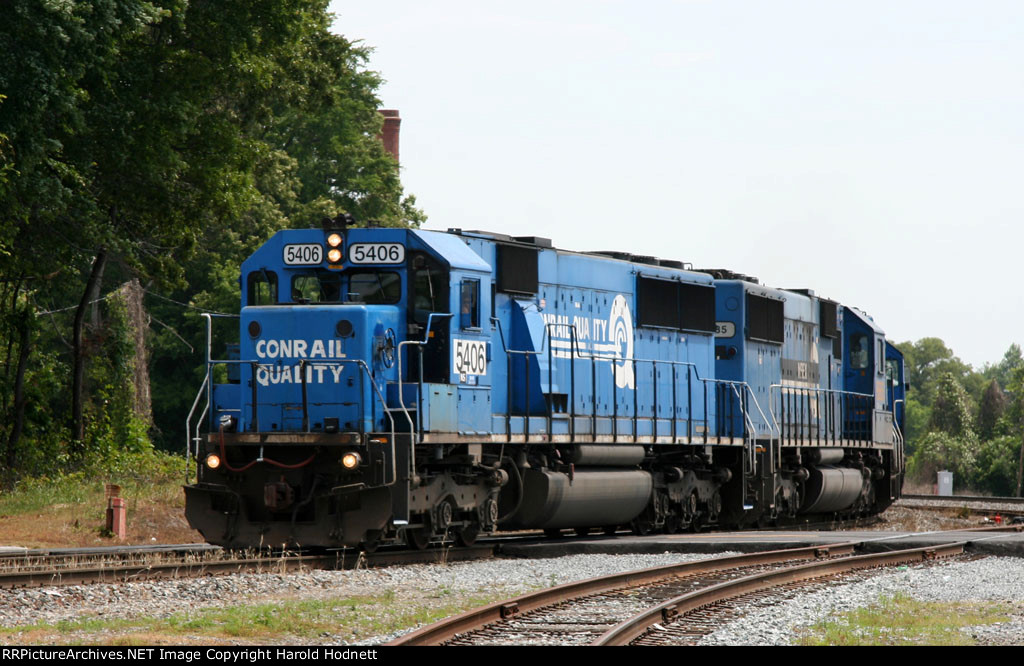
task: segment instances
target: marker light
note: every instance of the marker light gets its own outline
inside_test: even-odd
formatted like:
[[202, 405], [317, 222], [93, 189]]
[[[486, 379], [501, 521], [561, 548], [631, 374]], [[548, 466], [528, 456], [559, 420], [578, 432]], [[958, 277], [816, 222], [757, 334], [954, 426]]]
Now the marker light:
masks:
[[359, 454], [354, 452], [350, 452], [345, 454], [342, 458], [342, 465], [347, 469], [354, 469], [360, 464], [361, 460]]
[[328, 245], [332, 248], [336, 248], [340, 246], [343, 240], [342, 236], [337, 233], [331, 233], [327, 238]]
[[206, 457], [205, 463], [209, 469], [216, 469], [220, 466], [221, 462], [220, 458], [215, 454], [211, 454]]
[[342, 258], [342, 250], [335, 248], [329, 250], [327, 255], [330, 263], [336, 264], [341, 262]]

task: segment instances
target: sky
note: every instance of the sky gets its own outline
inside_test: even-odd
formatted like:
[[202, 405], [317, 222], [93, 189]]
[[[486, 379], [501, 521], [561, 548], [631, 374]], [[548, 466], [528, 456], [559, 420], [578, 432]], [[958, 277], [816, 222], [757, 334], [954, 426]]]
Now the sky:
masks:
[[999, 361], [1011, 343], [1024, 343], [1024, 309], [1017, 285], [1024, 270], [1024, 2], [919, 0], [835, 2], [788, 0], [547, 0], [487, 1], [331, 0], [336, 32], [373, 49], [368, 66], [386, 79], [379, 91], [382, 107], [400, 110], [402, 183], [428, 216], [426, 229], [460, 228], [549, 237], [558, 248], [582, 251], [612, 249], [690, 262], [696, 268], [726, 268], [757, 277], [770, 287], [803, 288], [868, 312], [894, 342], [939, 336], [963, 360], [977, 367]]

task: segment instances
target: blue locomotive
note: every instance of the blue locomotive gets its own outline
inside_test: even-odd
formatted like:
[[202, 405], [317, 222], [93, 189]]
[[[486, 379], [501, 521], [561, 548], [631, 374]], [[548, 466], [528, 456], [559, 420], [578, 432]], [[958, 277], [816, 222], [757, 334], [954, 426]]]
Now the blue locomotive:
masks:
[[482, 232], [349, 227], [340, 219], [324, 228], [280, 231], [242, 263], [239, 342], [215, 360], [209, 333], [206, 381], [189, 418], [189, 454], [199, 462], [197, 483], [186, 487], [186, 518], [208, 541], [231, 547], [372, 547], [401, 541], [416, 547], [453, 539], [465, 544], [499, 529], [542, 529], [551, 534], [630, 528], [639, 533], [878, 513], [899, 496], [904, 470], [902, 432], [904, 385], [902, 357], [867, 314], [803, 290], [777, 290], [726, 270], [696, 271], [680, 262], [614, 252], [579, 253], [555, 249], [547, 239]]

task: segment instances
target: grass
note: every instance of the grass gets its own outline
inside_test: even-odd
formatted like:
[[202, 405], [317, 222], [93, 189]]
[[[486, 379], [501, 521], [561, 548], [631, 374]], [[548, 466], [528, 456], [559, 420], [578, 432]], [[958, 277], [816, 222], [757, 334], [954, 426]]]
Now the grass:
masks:
[[0, 545], [14, 545], [28, 547], [69, 547], [108, 544], [113, 542], [103, 536], [106, 509], [105, 484], [119, 484], [128, 510], [129, 544], [158, 542], [173, 543], [201, 541], [199, 535], [187, 527], [184, 518], [184, 461], [181, 457], [155, 452], [127, 456], [101, 470], [85, 470], [67, 474], [21, 479], [12, 491], [0, 491]]
[[999, 603], [935, 603], [918, 601], [904, 595], [895, 595], [869, 607], [845, 613], [833, 619], [820, 622], [805, 630], [798, 643], [805, 645], [974, 645], [975, 641], [968, 632], [961, 630], [967, 627], [992, 624], [1008, 621], [1013, 607]]
[[305, 643], [318, 641], [331, 643], [364, 641], [372, 637], [390, 634], [418, 624], [425, 624], [498, 600], [499, 595], [468, 594], [460, 597], [449, 592], [439, 592], [431, 596], [417, 595], [396, 603], [395, 594], [391, 591], [375, 596], [331, 597], [323, 599], [283, 600], [274, 602], [203, 609], [189, 614], [178, 614], [165, 618], [142, 617], [130, 619], [110, 619], [92, 618], [12, 628], [0, 628], [0, 644], [63, 644], [158, 645], [198, 643], [267, 644]]

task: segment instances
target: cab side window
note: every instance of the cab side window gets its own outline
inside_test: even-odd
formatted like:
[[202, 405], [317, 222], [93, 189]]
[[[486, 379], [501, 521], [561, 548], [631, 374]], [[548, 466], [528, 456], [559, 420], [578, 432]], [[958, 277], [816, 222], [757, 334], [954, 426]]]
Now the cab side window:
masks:
[[852, 337], [850, 351], [850, 368], [857, 370], [868, 368], [870, 358], [869, 347], [870, 343], [865, 334], [856, 334]]
[[270, 271], [262, 270], [251, 272], [247, 278], [247, 305], [252, 306], [273, 305], [278, 302], [278, 282], [276, 273]]
[[472, 329], [480, 327], [480, 304], [479, 300], [480, 286], [480, 280], [463, 280], [461, 284], [460, 311], [460, 327], [464, 329]]

